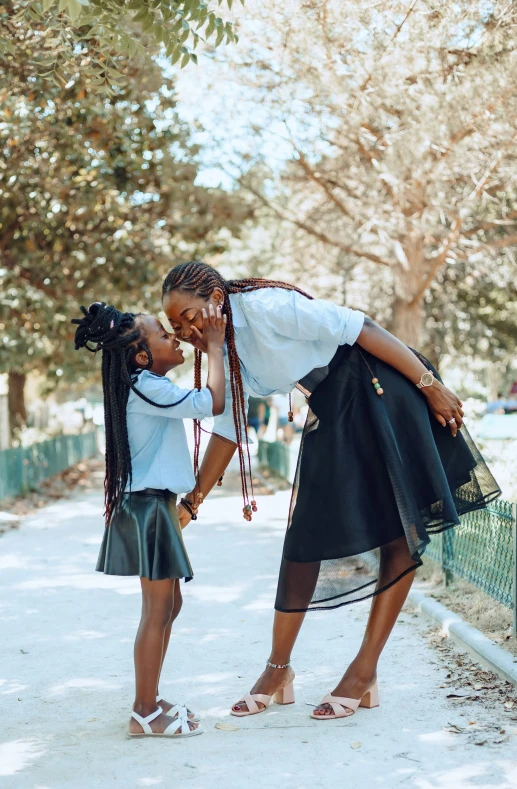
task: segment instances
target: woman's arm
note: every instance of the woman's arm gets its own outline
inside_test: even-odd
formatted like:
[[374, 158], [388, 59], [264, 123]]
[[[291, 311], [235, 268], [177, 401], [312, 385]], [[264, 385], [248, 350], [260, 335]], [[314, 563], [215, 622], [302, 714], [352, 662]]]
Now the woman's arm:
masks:
[[[426, 367], [411, 350], [394, 336], [367, 317], [360, 333], [357, 342], [362, 348], [399, 371], [415, 385], [419, 382], [423, 373], [428, 372]], [[437, 420], [444, 426], [449, 425], [454, 436], [462, 425], [463, 417], [462, 403], [448, 388], [435, 379], [431, 386], [424, 387], [420, 390], [427, 400], [430, 408]]]
[[[194, 490], [187, 494], [186, 498], [194, 504], [194, 508], [197, 509], [198, 497], [199, 492], [205, 498], [212, 489], [227, 467], [237, 447], [235, 443], [216, 434], [212, 434], [206, 449], [202, 463], [199, 472], [199, 480]], [[185, 508], [179, 505], [178, 512], [181, 528], [183, 528], [190, 522], [191, 517]]]

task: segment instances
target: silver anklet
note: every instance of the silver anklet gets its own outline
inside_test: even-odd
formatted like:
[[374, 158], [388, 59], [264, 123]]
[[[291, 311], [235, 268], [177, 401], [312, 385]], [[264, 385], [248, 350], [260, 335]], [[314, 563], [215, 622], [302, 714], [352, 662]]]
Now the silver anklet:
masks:
[[270, 667], [277, 669], [285, 669], [291, 666], [290, 661], [285, 664], [274, 664], [267, 660], [266, 663], [267, 666]]

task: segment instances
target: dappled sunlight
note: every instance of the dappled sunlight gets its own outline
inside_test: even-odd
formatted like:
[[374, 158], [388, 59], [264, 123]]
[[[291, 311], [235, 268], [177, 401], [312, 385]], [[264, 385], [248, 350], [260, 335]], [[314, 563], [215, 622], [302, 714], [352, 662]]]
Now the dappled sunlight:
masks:
[[92, 640], [97, 639], [104, 638], [109, 634], [93, 630], [79, 630], [63, 636], [63, 640], [77, 641], [86, 640]]
[[[496, 763], [487, 761], [474, 764], [470, 763], [457, 767], [453, 767], [433, 775], [428, 778], [415, 777], [414, 784], [415, 789], [473, 789], [514, 789], [517, 776], [517, 762], [506, 762]], [[501, 772], [504, 777], [501, 781], [497, 779], [497, 767], [501, 767]]]
[[46, 577], [37, 578], [22, 582], [13, 586], [14, 589], [27, 590], [70, 588], [79, 589], [108, 589], [116, 592], [119, 594], [140, 594], [140, 585], [137, 578], [134, 577], [110, 576], [99, 573], [93, 572], [86, 574], [77, 573], [66, 575], [54, 575]]
[[0, 695], [7, 695], [16, 693], [24, 690], [29, 686], [21, 683], [19, 680], [14, 680], [0, 679]]
[[247, 585], [236, 583], [232, 585], [224, 586], [217, 586], [199, 584], [189, 584], [184, 592], [185, 597], [192, 597], [199, 602], [205, 602], [210, 604], [215, 603], [229, 603], [238, 600], [247, 588]]
[[147, 787], [151, 786], [155, 786], [164, 783], [164, 778], [161, 776], [151, 778], [153, 777], [146, 777], [137, 779], [137, 786]]
[[5, 554], [2, 556], [0, 556], [0, 570], [13, 569], [24, 569], [31, 566], [27, 557], [20, 553], [16, 554], [14, 553], [12, 554]]
[[[24, 527], [39, 529], [46, 529], [59, 527], [65, 524], [70, 519], [70, 506], [67, 500], [45, 507], [45, 509], [35, 515], [27, 517], [24, 521]], [[75, 519], [91, 517], [98, 518], [100, 510], [98, 505], [82, 501], [74, 501], [74, 515]]]
[[38, 740], [34, 739], [19, 739], [8, 742], [0, 743], [0, 777], [10, 776], [20, 772], [31, 765], [35, 760], [40, 758], [45, 754], [46, 750]]
[[417, 735], [417, 739], [423, 742], [436, 744], [441, 743], [449, 743], [455, 740], [456, 735], [450, 732], [444, 731], [436, 731], [434, 732], [424, 733]]
[[56, 696], [61, 695], [71, 690], [99, 690], [99, 691], [120, 689], [121, 685], [118, 683], [110, 682], [105, 680], [91, 677], [78, 677], [55, 685], [48, 689], [47, 694], [51, 696]]

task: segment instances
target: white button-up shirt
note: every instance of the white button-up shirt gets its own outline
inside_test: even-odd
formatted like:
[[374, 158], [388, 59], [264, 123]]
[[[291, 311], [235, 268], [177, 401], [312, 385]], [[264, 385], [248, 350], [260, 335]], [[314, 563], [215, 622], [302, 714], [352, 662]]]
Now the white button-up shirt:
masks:
[[[297, 383], [316, 368], [327, 367], [340, 345], [355, 343], [364, 324], [364, 313], [345, 307], [341, 307], [329, 301], [315, 299], [311, 300], [296, 292], [275, 288], [269, 288], [230, 295], [236, 346], [241, 363], [241, 371], [246, 398], [251, 394], [264, 397], [276, 393], [290, 393]], [[226, 373], [226, 400], [224, 413], [215, 418], [213, 432], [234, 441], [236, 437], [234, 425], [227, 359], [225, 357]]]
[[144, 401], [131, 390], [129, 395], [127, 407], [127, 424], [132, 467], [132, 491], [154, 488], [179, 493], [189, 492], [195, 487], [195, 481], [183, 418], [202, 419], [213, 415], [213, 404], [211, 392], [205, 388], [198, 391], [181, 389], [167, 378], [144, 370], [139, 375], [135, 385], [145, 396], [159, 404], [175, 403], [188, 395], [180, 404], [170, 408], [159, 408]]

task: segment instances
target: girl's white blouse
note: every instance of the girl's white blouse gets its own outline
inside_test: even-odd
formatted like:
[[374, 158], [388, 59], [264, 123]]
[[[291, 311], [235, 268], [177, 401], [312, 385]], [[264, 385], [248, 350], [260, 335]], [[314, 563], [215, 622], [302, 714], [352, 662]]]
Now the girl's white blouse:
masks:
[[[327, 366], [340, 345], [355, 343], [364, 324], [364, 316], [362, 312], [339, 306], [332, 302], [318, 299], [310, 300], [295, 291], [287, 291], [276, 287], [230, 295], [236, 346], [241, 363], [242, 378], [246, 397], [250, 394], [264, 397], [276, 393], [286, 393], [291, 391], [299, 380], [316, 368]], [[224, 413], [215, 418], [213, 432], [234, 441], [236, 437], [234, 426], [227, 360], [226, 356], [226, 404]]]

